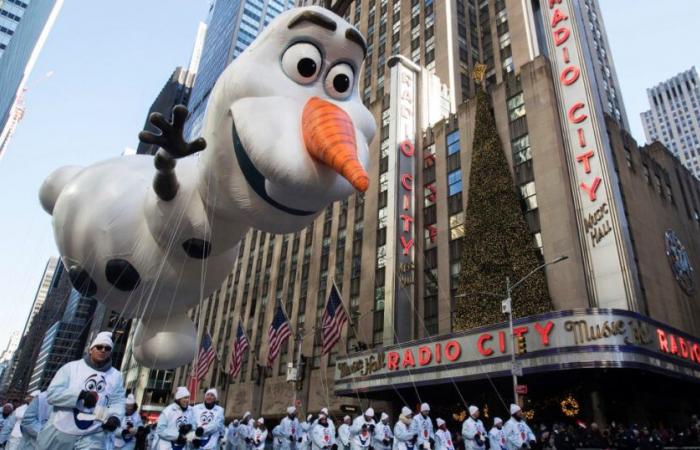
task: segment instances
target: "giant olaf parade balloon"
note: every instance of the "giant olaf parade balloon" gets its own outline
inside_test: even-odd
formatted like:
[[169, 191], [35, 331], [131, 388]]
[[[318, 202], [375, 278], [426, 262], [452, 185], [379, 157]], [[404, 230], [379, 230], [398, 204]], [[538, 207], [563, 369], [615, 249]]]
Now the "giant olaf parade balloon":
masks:
[[40, 189], [42, 207], [52, 215], [56, 242], [75, 289], [95, 297], [127, 318], [141, 319], [134, 338], [134, 353], [139, 363], [152, 368], [173, 368], [193, 361], [197, 330], [185, 313], [218, 288], [232, 270], [240, 240], [250, 227], [273, 233], [290, 233], [306, 227], [328, 204], [368, 188], [368, 147], [375, 133], [375, 120], [360, 100], [357, 80], [366, 52], [365, 41], [355, 28], [328, 10], [316, 7], [292, 9], [278, 16], [242, 54], [225, 69], [211, 92], [201, 138], [186, 143], [181, 132], [188, 112], [183, 106], [174, 107], [170, 121], [155, 113], [149, 119], [161, 133], [140, 132], [141, 141], [159, 146], [158, 154], [120, 157], [85, 167], [67, 166], [52, 172]]

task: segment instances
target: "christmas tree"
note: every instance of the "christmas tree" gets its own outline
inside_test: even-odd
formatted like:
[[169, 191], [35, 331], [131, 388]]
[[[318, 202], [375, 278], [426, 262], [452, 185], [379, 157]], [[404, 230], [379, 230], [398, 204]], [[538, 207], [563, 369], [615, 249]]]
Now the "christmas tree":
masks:
[[[519, 197], [515, 190], [504, 152], [497, 131], [495, 120], [488, 96], [482, 89], [478, 89], [476, 98], [477, 102], [467, 209], [465, 220], [465, 236], [462, 242], [462, 252], [460, 282], [456, 302], [455, 331], [503, 321], [507, 318], [501, 311], [501, 300], [505, 298], [506, 277], [510, 277], [511, 284], [515, 283], [539, 265], [538, 251], [533, 244], [533, 238], [525, 221]], [[513, 317], [527, 316], [552, 310], [544, 272], [539, 271], [531, 276], [512, 293]], [[502, 293], [503, 297], [499, 298], [487, 293]]]

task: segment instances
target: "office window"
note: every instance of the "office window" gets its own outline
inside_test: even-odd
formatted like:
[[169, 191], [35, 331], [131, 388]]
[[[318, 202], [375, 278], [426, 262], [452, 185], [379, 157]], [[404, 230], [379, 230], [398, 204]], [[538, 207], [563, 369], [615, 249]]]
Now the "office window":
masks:
[[460, 151], [459, 138], [459, 130], [455, 130], [446, 136], [446, 140], [447, 150], [448, 156]]
[[458, 169], [448, 174], [448, 195], [451, 196], [456, 194], [462, 192], [462, 184], [461, 171]]

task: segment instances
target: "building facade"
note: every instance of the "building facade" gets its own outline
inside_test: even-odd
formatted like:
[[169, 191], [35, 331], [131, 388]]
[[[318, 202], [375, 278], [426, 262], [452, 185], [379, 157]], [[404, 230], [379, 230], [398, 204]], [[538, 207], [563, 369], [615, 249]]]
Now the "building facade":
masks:
[[[60, 10], [64, 0], [32, 1], [4, 0], [0, 6], [0, 45], [6, 45], [0, 56], [0, 107], [0, 158], [6, 149], [12, 134], [23, 113], [22, 95], [29, 75]], [[6, 43], [7, 35], [11, 35], [11, 39]]]
[[641, 117], [645, 132], [647, 143], [657, 141], [664, 144], [696, 177], [700, 177], [700, 89], [697, 69], [693, 67], [647, 90], [650, 109], [641, 113]]
[[97, 303], [95, 299], [83, 296], [73, 288], [69, 296], [63, 316], [48, 329], [43, 337], [36, 361], [33, 367], [27, 391], [31, 392], [37, 389], [45, 390], [60, 367], [73, 360], [79, 359], [83, 356]]
[[72, 289], [68, 274], [63, 264], [59, 262], [56, 266], [42, 306], [34, 317], [31, 323], [24, 332], [18, 348], [14, 355], [10, 369], [2, 387], [2, 396], [8, 400], [19, 400], [23, 399], [27, 391], [31, 377], [41, 349], [45, 334], [64, 314]]
[[25, 2], [20, 0], [9, 0], [1, 2], [0, 7], [0, 57], [1, 57], [12, 38], [18, 25], [21, 21], [29, 2]]
[[[509, 355], [512, 350], [501, 324], [487, 324], [475, 330], [455, 331], [453, 312], [458, 292], [469, 185], [483, 181], [470, 170], [476, 114], [474, 68], [485, 64], [484, 84], [490, 95], [497, 129], [529, 229], [528, 239], [546, 263], [564, 254], [569, 259], [545, 269], [553, 311], [542, 316], [518, 318], [516, 324], [527, 337], [528, 354], [522, 358], [524, 381], [532, 391], [522, 399], [524, 406], [555, 418], [556, 407], [575, 385], [582, 417], [604, 423], [611, 417], [653, 418], [655, 413], [623, 398], [646, 388], [639, 401], [658, 401], [669, 407], [663, 413], [681, 418], [697, 407], [690, 398], [663, 398], [662, 386], [678, 380], [688, 392], [697, 392], [698, 371], [693, 350], [700, 335], [695, 267], [698, 262], [695, 207], [699, 185], [658, 146], [638, 148], [626, 130], [628, 125], [596, 1], [585, 0], [537, 1], [494, 0], [439, 2], [428, 0], [359, 0], [352, 3], [345, 17], [365, 35], [369, 53], [359, 78], [360, 93], [378, 123], [378, 134], [370, 148], [370, 189], [329, 207], [306, 229], [286, 236], [250, 231], [240, 245], [238, 261], [224, 285], [190, 314], [200, 331], [211, 335], [218, 358], [201, 384], [201, 391], [212, 385], [222, 392], [228, 418], [249, 410], [274, 420], [294, 401], [300, 401], [303, 410], [314, 412], [327, 405], [336, 418], [369, 405], [393, 411], [428, 399], [441, 417], [453, 417], [472, 403], [489, 406], [491, 414], [501, 415], [512, 396]], [[329, 356], [321, 356], [320, 321], [331, 284], [336, 283], [351, 318], [341, 341]], [[266, 368], [267, 330], [277, 303], [284, 306], [296, 336], [285, 344], [272, 368]], [[426, 72], [448, 85], [451, 115], [435, 122], [421, 120], [427, 113], [421, 102]], [[240, 375], [232, 380], [226, 373], [235, 330], [240, 320], [251, 343]], [[398, 220], [399, 199], [408, 194], [412, 210], [407, 231]], [[287, 365], [295, 361], [301, 348], [302, 381], [288, 382]], [[174, 374], [176, 385], [186, 385], [192, 367], [183, 367]], [[399, 120], [413, 120], [412, 135], [399, 135]], [[399, 260], [400, 242], [409, 246], [410, 260]], [[412, 190], [400, 184], [409, 169]], [[453, 373], [436, 363], [458, 363]], [[490, 351], [502, 359], [486, 363]]]
[[207, 31], [203, 46], [197, 76], [193, 87], [189, 105], [190, 115], [185, 126], [185, 136], [194, 139], [198, 137], [202, 128], [206, 107], [210, 93], [216, 81], [225, 68], [234, 59], [252, 42], [260, 31], [273, 19], [282, 12], [294, 6], [294, 0], [217, 0], [211, 3], [207, 27]]

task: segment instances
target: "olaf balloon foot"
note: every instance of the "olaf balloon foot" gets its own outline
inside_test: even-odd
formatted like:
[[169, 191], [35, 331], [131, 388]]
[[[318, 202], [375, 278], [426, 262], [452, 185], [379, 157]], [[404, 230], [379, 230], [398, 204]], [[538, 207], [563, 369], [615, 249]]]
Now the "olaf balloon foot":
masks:
[[196, 348], [196, 329], [192, 321], [184, 315], [174, 315], [169, 317], [156, 317], [141, 321], [135, 333], [133, 352], [138, 363], [149, 368], [160, 369], [172, 369], [189, 363], [194, 359]]

